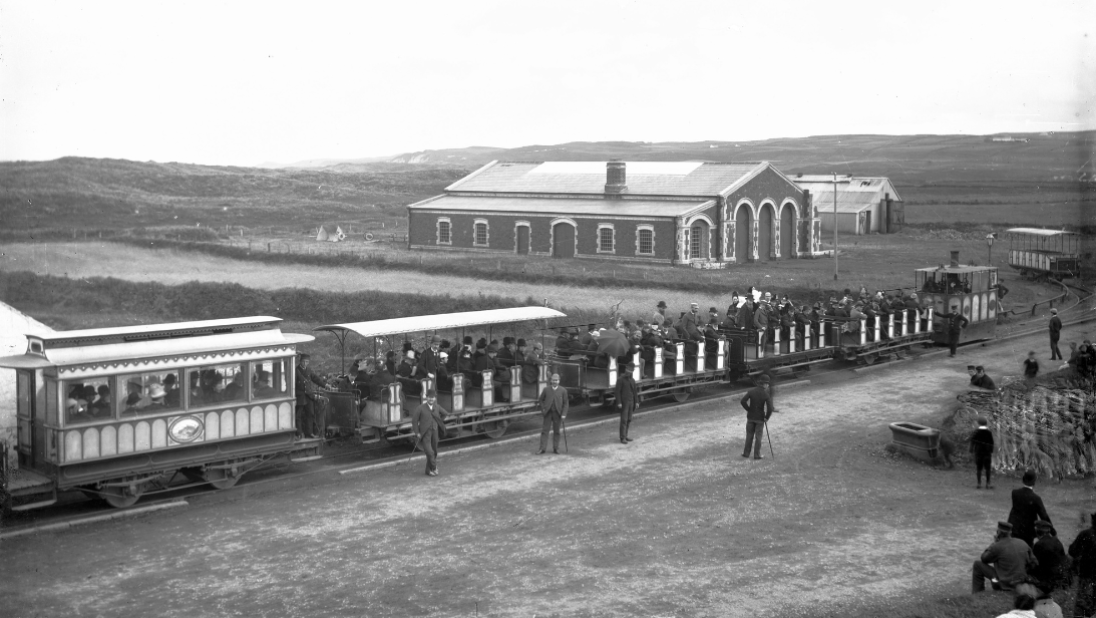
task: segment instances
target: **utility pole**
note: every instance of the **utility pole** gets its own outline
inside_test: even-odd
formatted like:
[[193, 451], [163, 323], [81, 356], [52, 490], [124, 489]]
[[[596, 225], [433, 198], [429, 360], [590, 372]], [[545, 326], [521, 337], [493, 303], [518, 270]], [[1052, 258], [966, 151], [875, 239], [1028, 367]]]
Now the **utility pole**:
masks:
[[833, 174], [833, 210], [834, 242], [834, 281], [838, 281], [838, 226], [837, 203], [837, 175], [835, 171]]

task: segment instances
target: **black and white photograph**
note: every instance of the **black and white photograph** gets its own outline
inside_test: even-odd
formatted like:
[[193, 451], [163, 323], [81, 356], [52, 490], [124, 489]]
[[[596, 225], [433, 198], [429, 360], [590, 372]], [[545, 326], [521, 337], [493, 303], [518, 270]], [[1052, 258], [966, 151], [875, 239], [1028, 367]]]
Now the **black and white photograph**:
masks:
[[0, 0], [0, 616], [14, 618], [829, 618], [1096, 618], [1096, 3], [1085, 0], [882, 3], [857, 0], [337, 1]]

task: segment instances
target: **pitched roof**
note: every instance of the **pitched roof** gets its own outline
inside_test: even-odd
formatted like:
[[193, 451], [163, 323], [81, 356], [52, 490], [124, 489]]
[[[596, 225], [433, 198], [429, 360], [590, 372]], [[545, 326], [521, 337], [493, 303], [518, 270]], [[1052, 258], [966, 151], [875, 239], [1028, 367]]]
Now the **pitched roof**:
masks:
[[465, 196], [459, 195], [442, 195], [408, 206], [412, 210], [479, 211], [496, 213], [502, 212], [573, 216], [583, 215], [612, 216], [679, 217], [713, 205], [715, 200], [666, 200], [553, 198], [490, 196]]
[[[839, 213], [852, 213], [859, 212], [877, 203], [889, 195], [892, 201], [903, 202], [888, 177], [866, 177], [837, 175], [837, 209]], [[817, 206], [821, 214], [833, 211], [834, 176], [830, 175], [798, 174], [790, 177], [791, 181], [812, 194], [812, 203]]]
[[[499, 193], [572, 194], [603, 194], [605, 190], [607, 161], [502, 162], [494, 161], [446, 188], [447, 193], [470, 192]], [[627, 195], [676, 196], [713, 196], [767, 167], [769, 163], [725, 163], [690, 161], [664, 162], [638, 161], [625, 163]]]

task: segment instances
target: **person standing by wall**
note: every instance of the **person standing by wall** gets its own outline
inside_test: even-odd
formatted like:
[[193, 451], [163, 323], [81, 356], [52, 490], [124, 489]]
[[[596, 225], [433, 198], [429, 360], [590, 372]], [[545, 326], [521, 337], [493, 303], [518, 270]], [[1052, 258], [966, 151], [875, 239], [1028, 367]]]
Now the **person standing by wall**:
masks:
[[1053, 308], [1050, 310], [1052, 315], [1049, 321], [1049, 330], [1051, 354], [1050, 360], [1062, 360], [1063, 357], [1059, 349], [1058, 344], [1060, 337], [1060, 333], [1062, 329], [1062, 323], [1058, 315], [1058, 310]]
[[976, 466], [976, 476], [977, 482], [976, 489], [981, 489], [982, 485], [981, 481], [983, 469], [985, 473], [986, 489], [993, 489], [991, 482], [991, 474], [992, 456], [994, 449], [994, 440], [992, 432], [988, 427], [988, 422], [983, 416], [977, 419], [978, 427], [972, 434], [970, 440], [970, 450]]
[[774, 411], [770, 391], [770, 378], [766, 375], [761, 375], [757, 381], [758, 385], [748, 391], [739, 402], [747, 412], [746, 439], [742, 456], [749, 459], [752, 442], [753, 459], [758, 460], [764, 458], [761, 454], [761, 445], [766, 423]]
[[633, 376], [636, 365], [629, 362], [626, 367], [621, 373], [618, 378], [614, 393], [616, 406], [620, 412], [619, 440], [624, 445], [634, 440], [628, 436], [632, 415], [639, 405], [638, 388]]

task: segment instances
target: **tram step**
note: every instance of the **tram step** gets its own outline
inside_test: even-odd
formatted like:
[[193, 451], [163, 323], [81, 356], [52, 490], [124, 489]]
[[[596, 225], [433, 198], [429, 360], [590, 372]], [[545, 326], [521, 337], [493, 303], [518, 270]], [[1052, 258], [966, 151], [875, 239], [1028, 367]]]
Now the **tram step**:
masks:
[[11, 507], [11, 510], [17, 512], [26, 511], [51, 506], [57, 502], [57, 498], [53, 498], [47, 500], [31, 503], [14, 506]]
[[299, 463], [317, 460], [324, 458], [322, 455], [313, 455], [315, 456], [297, 457], [292, 457], [288, 460], [292, 463]]

